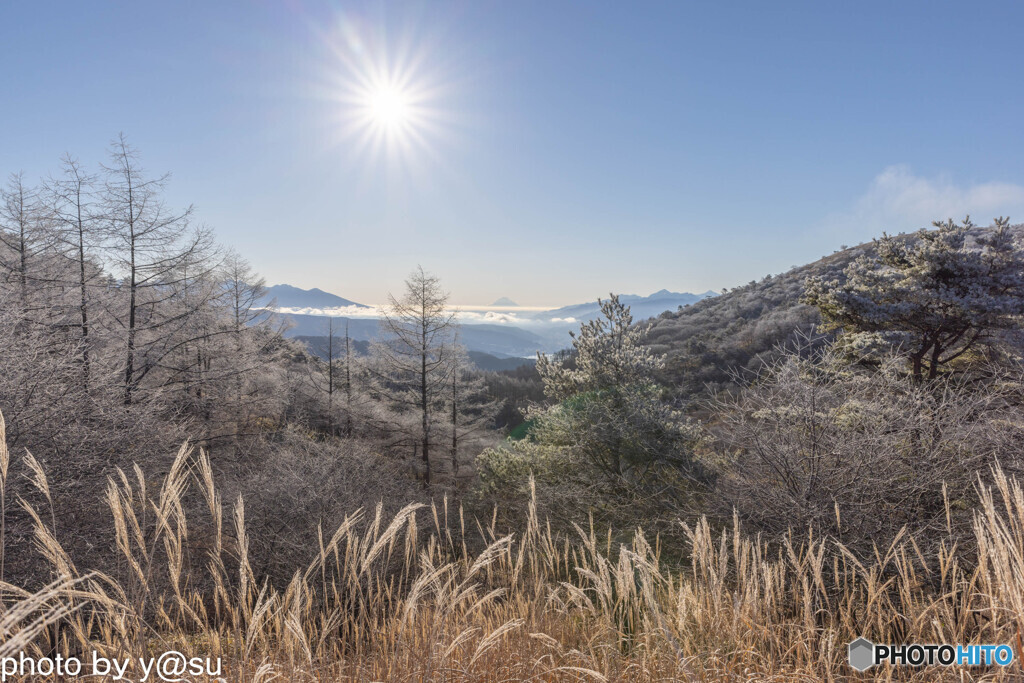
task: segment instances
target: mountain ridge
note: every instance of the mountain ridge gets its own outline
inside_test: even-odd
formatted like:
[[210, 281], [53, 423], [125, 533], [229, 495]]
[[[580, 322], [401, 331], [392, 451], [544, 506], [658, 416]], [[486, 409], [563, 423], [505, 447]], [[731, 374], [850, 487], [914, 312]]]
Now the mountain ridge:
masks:
[[[619, 295], [620, 302], [629, 305], [634, 319], [639, 320], [657, 316], [667, 311], [674, 311], [718, 295], [710, 290], [699, 294], [684, 292], [671, 292], [665, 288], [647, 296], [632, 294]], [[535, 315], [534, 318], [544, 317], [564, 319], [570, 318], [578, 322], [584, 322], [600, 316], [600, 307], [596, 300], [592, 302], [568, 305]]]
[[283, 283], [268, 287], [264, 296], [260, 301], [261, 305], [266, 306], [273, 302], [280, 308], [327, 308], [352, 306], [362, 308], [371, 308], [367, 305], [352, 301], [317, 288], [304, 289]]

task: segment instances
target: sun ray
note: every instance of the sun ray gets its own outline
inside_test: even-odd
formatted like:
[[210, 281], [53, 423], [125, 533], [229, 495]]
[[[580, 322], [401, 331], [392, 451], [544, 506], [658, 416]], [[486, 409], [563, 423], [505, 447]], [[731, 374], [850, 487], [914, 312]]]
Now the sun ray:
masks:
[[445, 132], [444, 113], [442, 109], [445, 88], [430, 53], [430, 41], [417, 40], [409, 36], [388, 38], [383, 31], [345, 16], [334, 26], [319, 32], [332, 57], [322, 75], [324, 80], [318, 89], [323, 97], [331, 102], [334, 110], [336, 143], [349, 147], [362, 162], [396, 164], [406, 169], [437, 160], [437, 145]]

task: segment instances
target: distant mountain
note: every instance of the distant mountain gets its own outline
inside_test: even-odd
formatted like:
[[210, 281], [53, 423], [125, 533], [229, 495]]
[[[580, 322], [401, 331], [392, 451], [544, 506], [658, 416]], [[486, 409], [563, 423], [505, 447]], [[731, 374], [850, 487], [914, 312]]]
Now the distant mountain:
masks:
[[561, 346], [555, 346], [537, 334], [519, 327], [500, 324], [467, 324], [460, 327], [460, 341], [469, 351], [481, 351], [495, 356], [508, 358], [521, 357], [533, 357], [538, 350], [545, 351], [555, 351]]
[[[549, 353], [568, 347], [571, 341], [568, 332], [579, 324], [599, 316], [599, 306], [595, 302], [530, 314], [518, 314], [522, 321], [518, 325], [467, 322], [461, 326], [460, 341], [469, 351], [482, 353], [500, 359], [515, 359], [509, 365], [513, 367], [523, 358], [533, 358], [538, 351]], [[630, 306], [635, 320], [641, 321], [668, 311], [673, 313], [681, 307], [715, 295], [709, 291], [703, 294], [678, 293], [662, 290], [649, 296], [625, 295], [619, 298]], [[320, 309], [349, 306], [371, 308], [318, 289], [304, 290], [287, 285], [270, 287], [266, 301], [276, 298], [279, 307]], [[329, 321], [325, 315], [289, 313], [282, 315], [291, 326], [285, 336], [310, 338], [302, 340], [313, 348], [316, 343], [311, 339], [327, 337]], [[368, 317], [334, 316], [334, 334], [344, 338], [346, 325], [351, 339], [366, 342], [379, 338], [378, 319]], [[506, 369], [503, 362], [496, 364], [481, 357], [480, 362], [490, 369]], [[493, 303], [495, 307], [517, 305], [509, 299], [504, 297]]]
[[[319, 315], [286, 313], [281, 316], [292, 326], [285, 333], [285, 337], [327, 337], [330, 317]], [[354, 340], [367, 341], [374, 339], [378, 336], [379, 325], [377, 319], [334, 316], [333, 321], [334, 336], [344, 337], [347, 324], [349, 336]]]
[[[524, 365], [532, 365], [536, 362], [535, 358], [510, 357], [506, 358], [479, 351], [469, 351], [468, 355], [471, 362], [480, 370], [494, 372], [508, 370], [514, 370]], [[304, 344], [310, 353], [326, 361], [330, 354], [332, 347], [327, 336], [303, 336], [293, 337]], [[370, 352], [370, 342], [353, 339], [350, 345], [350, 350], [353, 355], [364, 356]], [[336, 358], [343, 358], [345, 352], [344, 339], [336, 336], [333, 346], [333, 353]]]
[[682, 293], [672, 292], [666, 289], [662, 289], [646, 297], [634, 295], [620, 295], [620, 301], [630, 301], [649, 302], [662, 301], [668, 299], [676, 301], [684, 300], [692, 302], [717, 295], [716, 293], [710, 290], [700, 294]]
[[[629, 306], [634, 319], [638, 321], [657, 316], [666, 311], [674, 312], [681, 307], [685, 307], [707, 298], [716, 296], [715, 292], [709, 291], [700, 294], [671, 292], [665, 288], [648, 296], [630, 295], [620, 295], [619, 300]], [[555, 318], [565, 319], [572, 318], [578, 322], [582, 322], [596, 318], [600, 315], [600, 308], [596, 301], [566, 306], [561, 308], [543, 312], [543, 317], [549, 320]]]
[[267, 293], [261, 301], [261, 305], [266, 305], [275, 300], [278, 307], [285, 308], [327, 308], [353, 306], [365, 308], [370, 307], [321, 290], [317, 288], [306, 290], [286, 284], [279, 284], [267, 288]]

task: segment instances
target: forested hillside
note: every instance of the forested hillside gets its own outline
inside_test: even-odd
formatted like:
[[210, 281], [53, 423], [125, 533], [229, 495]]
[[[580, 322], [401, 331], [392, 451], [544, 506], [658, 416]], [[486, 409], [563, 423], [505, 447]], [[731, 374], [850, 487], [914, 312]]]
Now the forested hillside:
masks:
[[[650, 325], [645, 342], [654, 351], [667, 357], [662, 378], [681, 395], [690, 396], [704, 391], [736, 386], [743, 380], [756, 376], [765, 364], [777, 359], [787, 350], [817, 348], [833, 336], [818, 327], [821, 319], [817, 308], [802, 302], [807, 277], [843, 281], [845, 268], [858, 258], [869, 257], [876, 253], [876, 246], [871, 242], [854, 247], [843, 248], [815, 262], [723, 291], [719, 296], [707, 298], [674, 312], [666, 312], [644, 324]], [[977, 227], [969, 232], [971, 242], [989, 232], [989, 228]], [[1020, 238], [1024, 237], [1024, 223], [1009, 226], [1010, 232]], [[912, 242], [917, 238], [911, 233], [898, 238]]]
[[811, 335], [820, 319], [817, 309], [801, 302], [806, 277], [815, 275], [841, 279], [843, 269], [856, 258], [870, 251], [870, 244], [840, 251], [817, 262], [724, 291], [719, 296], [702, 300], [675, 312], [669, 312], [651, 320], [646, 342], [653, 351], [666, 356], [665, 381], [684, 394], [694, 394], [708, 387], [713, 389], [736, 384], [734, 374], [757, 372], [764, 362], [778, 356], [779, 347], [796, 343], [802, 337]]
[[[202, 448], [230, 498], [259, 496], [249, 515], [254, 528], [276, 529], [265, 546], [253, 545], [251, 561], [262, 575], [290, 570], [281, 565], [283, 547], [301, 548], [318, 523], [333, 524], [350, 509], [384, 502], [385, 510], [459, 489], [456, 472], [498, 434], [492, 428], [496, 408], [483, 392], [478, 372], [455, 341], [456, 326], [450, 322], [416, 341], [410, 334], [416, 320], [396, 316], [374, 343], [347, 338], [341, 325], [307, 344], [286, 336], [287, 324], [266, 306], [268, 289], [242, 256], [218, 243], [189, 207], [171, 207], [164, 201], [170, 176], [146, 173], [137, 152], [122, 137], [112, 144], [105, 164], [91, 168], [67, 156], [53, 175], [35, 183], [20, 175], [12, 176], [0, 195], [0, 330], [6, 339], [0, 358], [0, 405], [13, 462], [0, 473], [0, 490], [12, 500], [45, 501], [69, 534], [66, 547], [79, 561], [110, 571], [106, 550], [112, 541], [103, 495], [109, 480], [139, 464], [156, 473], [166, 472], [182, 444]], [[6, 507], [0, 577], [29, 587], [47, 579], [35, 555], [31, 516], [20, 507]], [[405, 357], [412, 347], [430, 355], [427, 369], [419, 371]], [[445, 299], [435, 280], [426, 279], [435, 298]], [[45, 471], [51, 483], [44, 490], [36, 485]], [[434, 472], [433, 489], [423, 487]], [[395, 312], [407, 304], [395, 299]]]

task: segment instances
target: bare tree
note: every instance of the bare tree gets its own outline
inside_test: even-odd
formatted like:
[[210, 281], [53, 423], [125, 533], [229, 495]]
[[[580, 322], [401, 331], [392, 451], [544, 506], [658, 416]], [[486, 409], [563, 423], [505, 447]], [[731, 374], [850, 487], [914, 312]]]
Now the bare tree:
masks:
[[346, 404], [346, 418], [345, 433], [346, 437], [351, 437], [353, 428], [352, 418], [353, 410], [352, 358], [351, 338], [349, 332], [349, 323], [347, 318], [345, 324], [344, 353], [344, 389]]
[[63, 174], [61, 178], [50, 182], [48, 189], [53, 206], [52, 210], [59, 231], [58, 235], [65, 252], [73, 265], [73, 273], [78, 294], [77, 309], [77, 325], [79, 329], [83, 387], [88, 391], [90, 378], [90, 300], [93, 283], [99, 275], [99, 271], [89, 257], [90, 250], [101, 240], [97, 225], [101, 219], [94, 205], [96, 176], [85, 172], [78, 160], [66, 154], [62, 159]]
[[457, 326], [454, 314], [447, 310], [448, 295], [442, 289], [438, 278], [418, 267], [405, 282], [405, 292], [400, 299], [389, 294], [389, 305], [380, 322], [384, 338], [376, 347], [379, 385], [382, 392], [399, 410], [415, 411], [419, 418], [414, 450], [418, 449], [423, 466], [425, 484], [430, 486], [432, 465], [431, 460], [436, 405], [445, 392], [453, 367], [456, 346], [454, 339]]
[[489, 396], [487, 385], [481, 373], [474, 367], [465, 350], [459, 343], [456, 336], [452, 359], [452, 366], [446, 389], [445, 400], [448, 404], [447, 408], [449, 424], [445, 426], [450, 434], [449, 455], [453, 479], [459, 476], [463, 452], [466, 448], [466, 443], [474, 437], [486, 433], [492, 426], [498, 407], [498, 402]]
[[268, 403], [277, 400], [263, 387], [274, 373], [269, 367], [280, 359], [280, 329], [275, 315], [261, 305], [266, 291], [263, 281], [242, 257], [229, 251], [221, 265], [212, 272], [205, 272], [205, 264], [200, 264], [201, 275], [195, 278], [182, 274], [180, 288], [171, 312], [180, 311], [180, 320], [159, 330], [160, 336], [150, 342], [150, 358], [159, 360], [163, 370], [159, 378], [160, 385], [181, 388], [175, 394], [189, 412], [203, 421], [204, 438], [231, 442]]
[[169, 343], [172, 329], [182, 327], [188, 317], [202, 301], [193, 300], [183, 307], [173, 305], [183, 303], [181, 295], [195, 281], [208, 277], [212, 271], [212, 246], [208, 232], [199, 229], [189, 230], [191, 207], [181, 212], [172, 212], [162, 203], [161, 194], [168, 177], [148, 178], [139, 165], [137, 154], [122, 135], [111, 144], [110, 165], [106, 166], [105, 209], [109, 222], [113, 268], [122, 278], [127, 297], [119, 321], [125, 331], [123, 398], [125, 404], [131, 404], [135, 392], [143, 378], [159, 365], [163, 357], [179, 347], [181, 342]]
[[717, 489], [724, 516], [736, 511], [759, 529], [779, 537], [791, 532], [802, 533], [809, 529], [838, 537], [850, 547], [870, 548], [873, 539], [890, 537], [904, 526], [937, 538], [951, 524], [942, 500], [947, 499], [955, 511], [971, 509], [976, 478], [988, 476], [996, 458], [1007, 471], [1019, 472], [1020, 404], [1020, 373], [993, 368], [993, 380], [971, 384], [952, 377], [938, 377], [929, 387], [902, 372], [902, 358], [890, 357], [875, 371], [851, 368], [839, 352], [828, 350], [808, 358], [795, 353], [765, 367], [758, 379], [736, 394], [719, 396], [707, 406], [716, 419], [708, 428], [713, 439], [706, 457], [719, 473]]
[[[335, 382], [335, 362], [337, 358], [337, 352], [335, 346], [336, 340], [334, 326], [334, 318], [332, 315], [328, 320], [327, 357], [327, 388], [328, 402], [327, 411], [328, 423], [327, 427], [330, 434], [334, 435], [334, 404]], [[346, 348], [348, 340], [347, 329], [346, 331]]]
[[226, 301], [231, 336], [233, 340], [233, 353], [229, 358], [235, 393], [234, 399], [241, 408], [248, 380], [251, 374], [274, 359], [269, 350], [282, 331], [273, 313], [261, 304], [267, 293], [265, 280], [257, 274], [246, 260], [232, 250], [228, 253], [223, 265], [220, 279]]
[[8, 281], [17, 285], [23, 313], [28, 310], [29, 288], [29, 260], [36, 247], [36, 234], [39, 223], [38, 193], [35, 189], [25, 185], [23, 173], [10, 174], [7, 187], [0, 191], [0, 241], [6, 252], [0, 262], [7, 273]]

